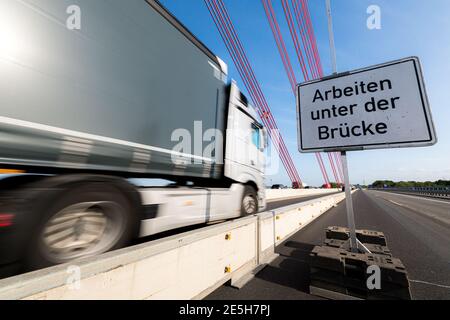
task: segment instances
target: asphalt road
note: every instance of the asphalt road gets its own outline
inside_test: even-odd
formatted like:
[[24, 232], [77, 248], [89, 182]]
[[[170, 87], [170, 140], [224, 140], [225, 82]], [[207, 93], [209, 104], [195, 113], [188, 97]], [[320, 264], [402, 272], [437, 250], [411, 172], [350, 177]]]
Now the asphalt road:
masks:
[[[355, 217], [357, 228], [377, 230], [384, 232], [387, 238], [389, 248], [395, 257], [400, 258], [406, 267], [411, 281], [411, 288], [413, 299], [450, 299], [450, 201], [440, 200], [374, 191], [358, 191], [353, 195]], [[209, 299], [234, 299], [238, 300], [253, 299], [263, 300], [268, 299], [318, 299], [308, 294], [308, 285], [309, 281], [306, 260], [314, 245], [320, 245], [325, 237], [324, 229], [330, 225], [346, 226], [346, 213], [344, 201], [338, 206], [332, 209], [302, 230], [278, 246], [276, 250], [280, 256], [260, 272], [245, 286], [239, 290], [224, 285], [206, 298]]]

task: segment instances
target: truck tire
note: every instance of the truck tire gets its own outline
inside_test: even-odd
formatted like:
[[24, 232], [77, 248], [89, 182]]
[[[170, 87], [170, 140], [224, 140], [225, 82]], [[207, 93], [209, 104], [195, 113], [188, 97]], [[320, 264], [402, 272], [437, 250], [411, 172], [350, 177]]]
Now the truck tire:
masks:
[[42, 268], [58, 264], [70, 262], [76, 259], [97, 255], [126, 246], [136, 235], [137, 226], [139, 222], [138, 215], [134, 214], [135, 210], [132, 203], [122, 191], [113, 184], [106, 182], [80, 182], [61, 187], [57, 192], [48, 197], [43, 197], [34, 213], [39, 215], [39, 222], [32, 232], [32, 238], [25, 259], [26, 268], [30, 270]]
[[247, 216], [255, 214], [258, 212], [258, 202], [257, 193], [255, 189], [251, 186], [246, 185], [244, 189], [244, 192], [241, 204], [241, 215], [243, 216]]

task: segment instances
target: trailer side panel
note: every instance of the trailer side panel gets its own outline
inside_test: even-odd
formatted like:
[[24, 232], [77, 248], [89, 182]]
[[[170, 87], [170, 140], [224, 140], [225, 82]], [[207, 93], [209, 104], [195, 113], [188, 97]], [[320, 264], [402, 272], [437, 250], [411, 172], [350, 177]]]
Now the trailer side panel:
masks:
[[[222, 173], [221, 159], [215, 161], [201, 152], [206, 145], [201, 136], [204, 131], [213, 127], [224, 131], [227, 100], [227, 86], [218, 62], [170, 21], [144, 0], [58, 0], [7, 0], [0, 3], [1, 29], [8, 36], [3, 44], [5, 50], [0, 51], [0, 163], [36, 167], [48, 167], [103, 170], [149, 174], [176, 175], [219, 178]], [[174, 149], [185, 132], [191, 133], [192, 149], [186, 148], [177, 153]], [[80, 30], [70, 30], [67, 25], [77, 21], [76, 11], [66, 11], [73, 4], [80, 8]], [[194, 139], [202, 144], [202, 148], [194, 147]], [[200, 137], [194, 137], [194, 132], [200, 132]], [[215, 149], [222, 150], [222, 144]]]

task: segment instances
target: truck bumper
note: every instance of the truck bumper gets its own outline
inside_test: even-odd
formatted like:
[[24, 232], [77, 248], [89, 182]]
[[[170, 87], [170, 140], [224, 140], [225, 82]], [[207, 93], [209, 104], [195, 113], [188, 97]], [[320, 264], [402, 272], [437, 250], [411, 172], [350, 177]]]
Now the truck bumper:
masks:
[[25, 201], [9, 196], [8, 197], [0, 196], [0, 212], [3, 216], [7, 215], [11, 216], [8, 222], [3, 221], [0, 225], [0, 266], [7, 265], [18, 262], [23, 256], [26, 247], [29, 242], [32, 233], [31, 228], [33, 221], [29, 219], [26, 219], [25, 215], [24, 204], [33, 205], [32, 201]]
[[21, 259], [23, 255], [24, 249], [27, 241], [16, 232], [15, 228], [11, 228], [10, 230], [6, 230], [6, 228], [0, 228], [0, 279], [9, 277], [14, 276], [23, 272], [24, 265]]
[[24, 235], [19, 231], [17, 226], [13, 226], [9, 227], [0, 227], [0, 266], [9, 264], [17, 262], [20, 258], [23, 252], [26, 243], [26, 239]]

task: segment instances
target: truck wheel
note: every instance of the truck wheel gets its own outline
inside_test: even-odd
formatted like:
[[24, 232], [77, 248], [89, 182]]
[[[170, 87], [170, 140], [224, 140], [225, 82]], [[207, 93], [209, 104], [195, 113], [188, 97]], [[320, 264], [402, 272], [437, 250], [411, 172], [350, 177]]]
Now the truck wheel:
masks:
[[26, 260], [27, 267], [31, 269], [41, 268], [57, 264], [69, 262], [75, 259], [96, 255], [125, 246], [135, 235], [137, 218], [133, 214], [132, 205], [125, 195], [116, 188], [106, 183], [98, 182], [80, 183], [70, 187], [66, 187], [49, 201], [46, 199], [39, 213], [42, 218], [33, 236]]
[[246, 216], [256, 214], [258, 211], [258, 204], [257, 193], [255, 189], [253, 187], [249, 186], [245, 186], [244, 193], [242, 200], [241, 209], [241, 215]]

